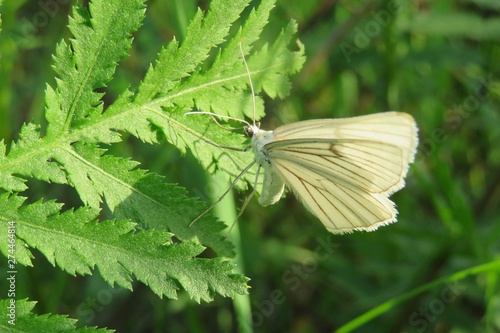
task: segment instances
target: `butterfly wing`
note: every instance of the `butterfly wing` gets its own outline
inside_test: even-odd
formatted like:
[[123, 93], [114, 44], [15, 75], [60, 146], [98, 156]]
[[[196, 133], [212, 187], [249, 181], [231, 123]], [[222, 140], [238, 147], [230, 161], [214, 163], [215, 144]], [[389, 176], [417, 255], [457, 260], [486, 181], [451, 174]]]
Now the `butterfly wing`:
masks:
[[275, 170], [271, 165], [263, 165], [263, 174], [264, 178], [261, 192], [258, 201], [261, 206], [266, 206], [271, 205], [277, 202], [281, 197], [283, 193], [285, 188], [285, 184], [282, 175], [278, 174]]
[[370, 193], [351, 183], [335, 182], [319, 175], [305, 166], [294, 163], [287, 160], [277, 159], [273, 165], [282, 176], [287, 185], [309, 210], [316, 215], [329, 231], [333, 233], [344, 233], [359, 230], [372, 231], [383, 225], [396, 221], [397, 212], [393, 203], [385, 195], [377, 193]]
[[403, 150], [403, 158], [406, 162], [411, 163], [414, 157], [418, 143], [416, 123], [412, 116], [406, 113], [398, 112], [385, 112], [349, 118], [310, 120], [292, 123], [278, 127], [273, 132], [277, 141], [283, 140], [304, 139], [356, 139], [384, 143], [399, 147]]
[[413, 161], [418, 141], [417, 136], [417, 128], [412, 117], [406, 114], [395, 112], [389, 112], [353, 118], [318, 120], [299, 122], [279, 127], [274, 131], [275, 140], [264, 146], [274, 168], [296, 195], [323, 223], [332, 233], [342, 233], [354, 230], [373, 230], [378, 227], [395, 221], [397, 213], [392, 202], [388, 199], [389, 195], [404, 186], [404, 178], [408, 170], [408, 164]]
[[272, 159], [276, 158], [287, 159], [300, 163], [304, 163], [310, 168], [318, 172], [327, 178], [353, 183], [367, 191], [377, 193], [391, 194], [404, 186], [404, 178], [408, 171], [409, 163], [413, 162], [418, 143], [417, 128], [414, 119], [406, 113], [394, 112], [386, 112], [364, 116], [340, 119], [313, 120], [294, 123], [279, 127], [273, 132], [276, 140], [264, 146], [268, 150]]

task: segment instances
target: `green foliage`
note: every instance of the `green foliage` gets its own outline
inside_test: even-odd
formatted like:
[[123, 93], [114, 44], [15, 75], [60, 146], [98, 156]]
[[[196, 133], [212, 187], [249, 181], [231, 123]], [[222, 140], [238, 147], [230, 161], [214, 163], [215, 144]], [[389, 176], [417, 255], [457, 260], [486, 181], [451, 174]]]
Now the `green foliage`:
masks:
[[[247, 89], [248, 77], [241, 58], [240, 44], [247, 55], [267, 22], [274, 1], [265, 1], [250, 13], [243, 26], [228, 40], [230, 29], [250, 1], [215, 0], [206, 14], [199, 9], [189, 25], [182, 45], [175, 39], [162, 49], [154, 66], [150, 67], [136, 93], [128, 88], [110, 105], [105, 105], [103, 89], [112, 79], [118, 63], [126, 58], [132, 45], [131, 34], [137, 30], [144, 18], [144, 1], [109, 1], [97, 0], [91, 2], [88, 9], [75, 4], [68, 26], [73, 37], [58, 44], [53, 58], [56, 84], [46, 86], [45, 113], [47, 124], [44, 136], [40, 125], [31, 123], [23, 126], [18, 139], [9, 146], [0, 141], [0, 185], [6, 192], [0, 195], [2, 234], [8, 234], [8, 223], [14, 222], [16, 233], [16, 258], [19, 265], [32, 266], [34, 257], [30, 249], [38, 249], [50, 263], [70, 274], [91, 274], [96, 267], [107, 283], [132, 289], [132, 275], [161, 297], [177, 298], [177, 290], [184, 289], [194, 301], [213, 300], [213, 292], [226, 296], [246, 293], [248, 279], [241, 274], [232, 274], [233, 264], [221, 257], [234, 256], [232, 245], [220, 234], [225, 225], [207, 214], [190, 227], [189, 223], [204, 209], [203, 203], [189, 197], [183, 188], [166, 182], [162, 176], [138, 168], [139, 163], [110, 154], [102, 146], [120, 142], [124, 133], [128, 133], [147, 143], [157, 143], [164, 137], [184, 153], [189, 148], [211, 173], [217, 169], [226, 171], [229, 177], [251, 161], [251, 156], [224, 152], [209, 145], [199, 138], [234, 146], [243, 146], [241, 135], [229, 134], [218, 127], [206, 116], [184, 116], [186, 111], [197, 109], [235, 116], [252, 115], [251, 97]], [[294, 53], [288, 49], [296, 29], [296, 24], [292, 22], [285, 27], [272, 45], [265, 45], [248, 58], [256, 91], [264, 91], [271, 97], [286, 95], [290, 89], [288, 75], [297, 72], [304, 61], [302, 48]], [[84, 206], [79, 208], [62, 211], [62, 205], [52, 201], [27, 203], [19, 193], [28, 190], [27, 178], [73, 186]], [[103, 200], [116, 219], [98, 221]], [[211, 52], [226, 41], [225, 45], [205, 71], [201, 69]], [[220, 257], [200, 258], [207, 245]], [[1, 238], [0, 249], [7, 257], [9, 251], [8, 239]], [[259, 102], [258, 117], [263, 115], [263, 104]]]
[[[0, 217], [9, 215], [21, 221], [29, 212], [30, 222], [16, 224], [29, 239], [17, 238], [18, 279], [16, 299], [37, 300], [30, 319], [65, 313], [85, 327], [109, 327], [121, 332], [331, 332], [336, 330], [359, 332], [499, 332], [500, 292], [499, 272], [500, 198], [500, 48], [498, 31], [499, 0], [421, 1], [378, 0], [356, 1], [291, 0], [263, 1], [150, 1], [140, 28], [133, 32], [134, 42], [101, 38], [123, 22], [105, 26], [106, 19], [79, 25], [75, 20], [88, 20], [89, 15], [79, 9], [68, 32], [68, 1], [3, 1], [0, 41], [0, 148], [1, 185], [13, 190], [3, 192]], [[238, 43], [242, 43], [257, 91], [257, 116], [266, 130], [297, 120], [346, 117], [394, 109], [412, 114], [419, 125], [420, 149], [407, 178], [407, 186], [392, 197], [398, 207], [398, 222], [373, 232], [333, 236], [290, 195], [265, 209], [253, 199], [226, 241], [223, 224], [208, 216], [187, 229], [188, 222], [207, 207], [196, 198], [217, 199], [237, 172], [251, 160], [253, 155], [218, 149], [205, 142], [244, 148], [248, 143], [238, 131], [225, 131], [204, 115], [184, 116], [185, 111], [199, 110], [252, 119], [252, 103]], [[170, 262], [156, 261], [157, 268], [145, 264], [130, 272], [138, 260], [150, 262], [168, 251], [192, 272], [204, 265], [203, 277], [172, 271]], [[246, 193], [234, 193], [212, 211], [217, 217], [231, 224]], [[94, 37], [77, 42], [102, 47], [105, 53], [83, 49], [84, 55], [98, 55], [108, 62], [77, 58], [72, 44], [85, 31]], [[303, 62], [301, 44], [294, 45], [295, 28], [308, 56], [287, 97], [282, 99], [289, 88], [288, 76]], [[72, 102], [61, 98], [59, 86], [67, 83], [66, 92], [81, 91]], [[57, 234], [61, 242], [46, 237], [64, 219], [72, 219]], [[251, 278], [249, 294], [236, 294], [245, 286], [241, 273]], [[196, 304], [193, 295], [214, 297], [210, 304]], [[54, 81], [53, 64], [66, 76], [65, 82]], [[175, 300], [157, 297], [161, 290], [176, 291]], [[165, 277], [160, 284], [150, 279], [150, 271]], [[81, 277], [79, 272], [98, 272], [109, 265], [110, 271]], [[47, 12], [46, 3], [60, 3], [57, 11]], [[226, 262], [236, 251], [235, 269]], [[233, 299], [217, 297], [216, 293], [238, 295]], [[227, 127], [241, 127], [237, 122], [221, 123]], [[252, 173], [238, 187], [253, 181]], [[54, 47], [63, 38], [67, 47]], [[62, 108], [74, 109], [74, 118]], [[104, 229], [112, 230], [102, 242]], [[4, 263], [0, 275], [5, 278]]]
[[498, 32], [500, 29], [500, 19], [494, 18], [487, 20], [482, 19], [481, 16], [467, 13], [457, 13], [453, 14], [447, 13], [428, 13], [421, 14], [413, 18], [410, 22], [405, 22], [409, 25], [401, 27], [417, 33], [424, 33], [430, 35], [436, 35], [450, 37], [462, 37], [469, 38], [473, 40], [500, 40], [500, 36]]
[[[135, 223], [124, 221], [107, 221], [97, 222], [98, 211], [89, 207], [84, 207], [75, 211], [69, 210], [59, 215], [62, 205], [52, 201], [44, 203], [38, 202], [22, 207], [23, 198], [2, 194], [0, 198], [1, 215], [7, 221], [15, 221], [16, 234], [18, 242], [15, 248], [20, 250], [21, 256], [16, 251], [17, 263], [32, 266], [29, 254], [23, 247], [23, 243], [42, 252], [50, 263], [59, 267], [70, 274], [91, 274], [90, 267], [97, 267], [102, 277], [111, 285], [116, 284], [132, 290], [132, 274], [140, 281], [149, 286], [158, 295], [176, 299], [178, 285], [185, 289], [193, 299], [209, 301], [213, 298], [208, 290], [213, 290], [225, 296], [231, 296], [236, 292], [241, 294], [245, 292], [246, 277], [226, 273], [232, 269], [231, 264], [218, 258], [214, 259], [195, 258], [205, 249], [200, 244], [193, 242], [183, 242], [175, 245], [171, 239], [173, 235], [164, 231], [148, 230], [135, 232]], [[7, 223], [2, 223], [2, 233], [7, 234]]]
[[471, 275], [475, 275], [500, 271], [500, 260], [490, 262], [463, 270], [447, 277], [437, 279], [431, 282], [404, 293], [383, 303], [349, 322], [336, 330], [337, 333], [350, 332], [362, 326], [368, 322], [398, 306], [402, 303], [424, 292], [429, 291], [447, 283], [455, 283]]
[[[76, 320], [67, 318], [66, 316], [56, 315], [44, 315], [38, 316], [33, 313], [33, 309], [36, 303], [25, 300], [16, 300], [15, 305], [15, 316], [16, 314], [15, 327], [17, 332], [76, 332], [80, 333], [93, 332], [114, 332], [114, 330], [101, 329], [97, 329], [93, 327], [76, 328]], [[1, 332], [13, 332], [12, 327], [3, 320], [0, 324]], [[0, 300], [0, 306], [4, 309], [8, 309], [12, 306], [10, 300]]]

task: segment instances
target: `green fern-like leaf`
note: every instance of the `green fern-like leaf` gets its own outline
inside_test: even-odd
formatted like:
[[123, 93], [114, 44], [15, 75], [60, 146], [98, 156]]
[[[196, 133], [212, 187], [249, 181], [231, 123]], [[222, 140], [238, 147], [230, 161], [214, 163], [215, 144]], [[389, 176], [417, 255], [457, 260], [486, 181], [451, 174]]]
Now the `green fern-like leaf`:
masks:
[[[178, 186], [165, 183], [162, 176], [139, 169], [137, 162], [111, 155], [99, 145], [119, 142], [122, 132], [127, 132], [148, 143], [156, 143], [160, 132], [184, 153], [189, 148], [208, 171], [223, 170], [229, 179], [251, 162], [252, 155], [218, 149], [206, 142], [238, 147], [246, 145], [243, 135], [226, 133], [205, 116], [186, 116], [185, 111], [196, 110], [212, 111], [236, 117], [253, 116], [252, 97], [248, 90], [248, 77], [241, 58], [240, 45], [246, 54], [256, 92], [263, 92], [272, 97], [284, 97], [290, 89], [289, 75], [298, 71], [304, 60], [302, 46], [296, 51], [290, 50], [296, 29], [294, 21], [285, 27], [272, 44], [250, 53], [251, 47], [266, 24], [275, 1], [265, 0], [255, 9], [234, 36], [229, 36], [230, 28], [251, 0], [214, 0], [208, 13], [197, 11], [188, 28], [182, 44], [174, 39], [161, 51], [155, 64], [151, 66], [136, 92], [127, 89], [108, 107], [103, 104], [101, 91], [112, 78], [118, 62], [125, 58], [132, 42], [131, 34], [138, 29], [144, 16], [144, 0], [95, 0], [90, 3], [88, 10], [76, 4], [69, 25], [73, 38], [58, 44], [54, 58], [54, 69], [57, 75], [56, 86], [47, 85], [45, 114], [48, 122], [44, 137], [38, 124], [23, 125], [18, 140], [8, 148], [4, 142], [0, 142], [0, 186], [10, 194], [1, 195], [4, 229], [12, 220], [16, 225], [18, 263], [31, 266], [32, 255], [29, 248], [38, 248], [50, 262], [71, 274], [90, 274], [96, 267], [108, 283], [131, 288], [132, 274], [159, 295], [175, 298], [177, 289], [183, 287], [194, 300], [210, 300], [214, 291], [225, 296], [245, 292], [247, 278], [230, 273], [232, 266], [221, 258], [205, 259], [197, 258], [206, 245], [222, 257], [233, 256], [232, 245], [220, 235], [225, 225], [206, 215], [190, 227], [189, 223], [204, 209], [204, 204], [187, 196], [187, 192]], [[52, 183], [68, 184], [75, 188], [85, 207], [61, 213], [61, 205], [51, 201], [25, 204], [23, 198], [14, 193], [25, 191], [28, 177]], [[117, 220], [96, 222], [100, 206], [105, 201]], [[257, 117], [264, 116], [262, 99], [258, 99]], [[212, 52], [217, 52], [211, 65], [204, 63]], [[0, 244], [1, 252], [7, 255], [7, 242]], [[136, 224], [147, 230], [137, 232]], [[245, 179], [253, 182], [252, 172]], [[172, 234], [181, 242], [172, 242]], [[222, 51], [215, 49], [223, 43]]]
[[[176, 292], [181, 285], [196, 300], [211, 300], [211, 290], [215, 291], [225, 296], [230, 296], [236, 293], [244, 293], [246, 278], [231, 274], [232, 265], [219, 259], [208, 259], [196, 258], [205, 248], [194, 242], [185, 242], [174, 245], [171, 240], [172, 234], [155, 230], [135, 231], [135, 223], [124, 221], [109, 221], [95, 222], [99, 212], [89, 206], [60, 214], [61, 205], [52, 201], [44, 203], [38, 202], [22, 207], [23, 198], [2, 194], [0, 198], [0, 213], [3, 218], [15, 222], [16, 237], [41, 251], [50, 262], [71, 274], [90, 274], [92, 268], [97, 267], [105, 280], [111, 285], [117, 284], [131, 290], [132, 272], [138, 280], [144, 282], [158, 295], [176, 299]], [[2, 233], [7, 234], [7, 223], [3, 223]], [[22, 249], [22, 244], [17, 243], [16, 249]]]
[[[95, 332], [99, 333], [110, 332], [114, 332], [114, 330], [102, 329], [98, 329], [94, 327], [88, 327], [76, 328], [76, 320], [67, 318], [66, 316], [56, 315], [35, 315], [32, 311], [36, 303], [25, 300], [16, 300], [13, 305], [10, 300], [0, 300], [0, 305], [3, 309], [7, 309], [7, 315], [3, 314], [5, 319], [0, 322], [0, 332], [65, 332], [88, 333]], [[10, 312], [10, 308], [14, 308], [13, 314], [16, 316], [12, 318], [8, 315]]]
[[[219, 114], [240, 118], [253, 115], [251, 95], [247, 91], [249, 80], [241, 58], [240, 43], [247, 54], [251, 43], [257, 39], [258, 35], [266, 24], [270, 11], [274, 5], [274, 1], [267, 0], [262, 2], [258, 8], [252, 12], [245, 24], [232, 39], [228, 41], [210, 68], [206, 72], [196, 71], [192, 72], [195, 66], [185, 64], [187, 49], [196, 44], [196, 57], [201, 61], [207, 57], [207, 51], [211, 46], [221, 42], [220, 33], [226, 34], [235, 16], [228, 13], [229, 6], [216, 6], [221, 1], [214, 1], [212, 10], [203, 22], [203, 27], [216, 32], [212, 39], [198, 29], [198, 14], [191, 24], [184, 42], [180, 47], [175, 41], [162, 51], [155, 67], [150, 68], [133, 103], [146, 114], [148, 119], [162, 130], [169, 141], [183, 151], [189, 148], [209, 172], [221, 169], [228, 178], [232, 179], [253, 160], [254, 156], [220, 149], [206, 142], [242, 148], [246, 144], [242, 134], [231, 134], [216, 127], [211, 119], [203, 119], [199, 116], [185, 116], [186, 111], [195, 110], [212, 111]], [[252, 79], [257, 93], [262, 90], [272, 97], [278, 96], [283, 97], [288, 93], [290, 86], [288, 75], [297, 72], [304, 62], [303, 49], [293, 53], [288, 49], [296, 29], [295, 23], [291, 22], [271, 46], [266, 46], [248, 58]], [[263, 102], [258, 98], [257, 117], [263, 116]], [[250, 171], [245, 178], [250, 184], [254, 181], [255, 173]], [[240, 12], [249, 1], [237, 1], [232, 4], [240, 3]], [[176, 76], [172, 76], [170, 67], [176, 68]], [[190, 70], [192, 73], [186, 80], [182, 80]]]

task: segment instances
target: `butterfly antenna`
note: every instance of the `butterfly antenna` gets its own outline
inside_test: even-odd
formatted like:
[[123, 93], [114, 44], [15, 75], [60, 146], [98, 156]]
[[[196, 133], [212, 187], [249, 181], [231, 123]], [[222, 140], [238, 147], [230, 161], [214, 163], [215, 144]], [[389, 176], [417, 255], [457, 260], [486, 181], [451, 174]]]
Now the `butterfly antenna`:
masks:
[[219, 123], [215, 117], [215, 116], [210, 115], [212, 116], [211, 117], [215, 124], [219, 127], [224, 130], [229, 131], [241, 130], [243, 128], [241, 127], [233, 128], [229, 128]]
[[256, 117], [256, 103], [254, 87], [252, 81], [250, 72], [245, 56], [242, 45], [241, 41], [239, 44], [242, 57], [246, 70], [248, 76], [250, 88], [251, 88], [252, 95], [253, 111], [253, 123], [254, 127], [256, 125], [255, 121]]
[[[211, 205], [204, 211], [193, 220], [192, 220], [188, 226], [190, 227], [197, 221], [207, 213], [220, 202], [222, 201], [222, 200], [236, 184], [242, 177], [256, 162], [255, 159], [253, 162], [246, 167], [240, 173], [234, 180], [231, 184], [229, 188], [219, 197], [217, 201], [216, 201]], [[241, 214], [237, 216], [239, 217]]]

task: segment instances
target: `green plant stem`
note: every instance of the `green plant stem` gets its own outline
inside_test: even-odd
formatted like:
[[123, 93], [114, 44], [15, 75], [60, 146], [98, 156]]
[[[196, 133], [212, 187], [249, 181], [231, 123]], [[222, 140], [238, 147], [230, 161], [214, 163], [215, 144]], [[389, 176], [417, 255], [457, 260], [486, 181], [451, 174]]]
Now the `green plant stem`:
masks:
[[[241, 295], [237, 294], [233, 299], [233, 303], [236, 315], [237, 323], [240, 333], [253, 333], [252, 324], [250, 299], [249, 294]], [[237, 208], [235, 204], [234, 196], [232, 191], [230, 191], [219, 204], [214, 207], [214, 215], [231, 227], [237, 216]], [[238, 223], [237, 221], [227, 237], [235, 246], [236, 256], [232, 261], [236, 264], [235, 273], [239, 274], [243, 274], [244, 270], [244, 264], [241, 240], [241, 236]], [[214, 177], [208, 177], [211, 183], [211, 187], [214, 191], [212, 193], [212, 201], [217, 200], [230, 185], [227, 182], [221, 173], [217, 173]]]

